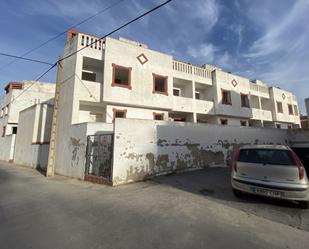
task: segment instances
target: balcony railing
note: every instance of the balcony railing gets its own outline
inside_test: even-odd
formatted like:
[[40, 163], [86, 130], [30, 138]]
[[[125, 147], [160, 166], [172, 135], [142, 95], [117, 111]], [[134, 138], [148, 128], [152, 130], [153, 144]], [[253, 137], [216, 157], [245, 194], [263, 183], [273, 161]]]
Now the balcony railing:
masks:
[[212, 101], [203, 100], [199, 100], [191, 98], [182, 97], [176, 96], [174, 96], [173, 101], [174, 102], [173, 109], [174, 111], [189, 112], [194, 112], [202, 114], [214, 114], [214, 102]]
[[256, 83], [250, 83], [250, 90], [259, 91], [257, 92], [267, 93], [267, 94], [269, 93], [268, 88], [268, 87], [255, 84]]
[[88, 48], [92, 48], [98, 50], [103, 50], [105, 46], [105, 42], [101, 40], [99, 40], [99, 37], [97, 37], [85, 34], [80, 34], [81, 36], [80, 41], [80, 45], [83, 46], [87, 46], [88, 44]]
[[255, 119], [268, 121], [272, 121], [273, 120], [272, 116], [272, 112], [268, 110], [264, 110], [255, 108], [252, 108], [252, 118]]
[[211, 79], [211, 71], [207, 69], [200, 67], [195, 66], [190, 64], [181, 62], [176, 60], [173, 60], [173, 70], [180, 72], [197, 76], [205, 78]]

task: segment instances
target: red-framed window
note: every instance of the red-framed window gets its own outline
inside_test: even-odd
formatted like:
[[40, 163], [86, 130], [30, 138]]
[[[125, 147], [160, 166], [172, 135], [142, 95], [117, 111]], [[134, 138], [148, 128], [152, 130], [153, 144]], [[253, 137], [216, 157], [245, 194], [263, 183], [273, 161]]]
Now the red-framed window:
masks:
[[161, 94], [165, 95], [168, 95], [168, 76], [164, 76], [153, 73], [153, 93]]
[[131, 80], [131, 74], [132, 68], [130, 67], [126, 67], [118, 65], [117, 65], [113, 63], [112, 66], [112, 86], [115, 87], [120, 87], [127, 88], [131, 90], [132, 89]]
[[153, 120], [164, 120], [164, 113], [159, 113], [153, 112]]
[[222, 89], [221, 88], [222, 98], [222, 104], [228, 105], [232, 105], [231, 95], [231, 91], [226, 90]]
[[119, 109], [113, 108], [113, 123], [116, 117], [117, 118], [126, 118], [127, 114], [127, 109]]

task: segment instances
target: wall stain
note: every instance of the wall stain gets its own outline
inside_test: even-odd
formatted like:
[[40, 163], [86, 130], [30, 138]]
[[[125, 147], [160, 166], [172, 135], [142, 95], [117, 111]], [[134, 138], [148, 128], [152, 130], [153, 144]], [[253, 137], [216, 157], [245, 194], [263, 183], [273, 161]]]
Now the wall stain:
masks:
[[85, 144], [84, 143], [80, 143], [80, 139], [77, 139], [72, 137], [70, 139], [72, 147], [73, 146], [71, 162], [71, 167], [77, 166], [79, 163], [80, 157], [79, 159], [78, 153], [81, 147], [85, 146]]

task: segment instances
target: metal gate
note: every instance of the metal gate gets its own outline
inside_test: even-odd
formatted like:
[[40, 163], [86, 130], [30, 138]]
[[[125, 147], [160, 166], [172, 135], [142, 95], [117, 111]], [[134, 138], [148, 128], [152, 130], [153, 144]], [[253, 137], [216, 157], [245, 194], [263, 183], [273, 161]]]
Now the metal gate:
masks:
[[98, 135], [89, 135], [87, 138], [86, 166], [85, 169], [85, 180], [92, 181], [98, 183], [110, 183], [111, 179], [112, 162], [113, 148], [113, 134], [100, 134]]

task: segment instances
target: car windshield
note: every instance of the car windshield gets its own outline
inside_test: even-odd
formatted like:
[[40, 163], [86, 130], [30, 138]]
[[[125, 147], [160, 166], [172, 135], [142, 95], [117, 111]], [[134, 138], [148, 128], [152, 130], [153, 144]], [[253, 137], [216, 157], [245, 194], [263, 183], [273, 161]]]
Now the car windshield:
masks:
[[241, 149], [238, 161], [242, 162], [253, 163], [271, 164], [282, 165], [294, 165], [295, 163], [288, 150], [272, 149]]

